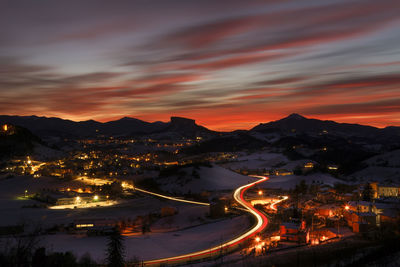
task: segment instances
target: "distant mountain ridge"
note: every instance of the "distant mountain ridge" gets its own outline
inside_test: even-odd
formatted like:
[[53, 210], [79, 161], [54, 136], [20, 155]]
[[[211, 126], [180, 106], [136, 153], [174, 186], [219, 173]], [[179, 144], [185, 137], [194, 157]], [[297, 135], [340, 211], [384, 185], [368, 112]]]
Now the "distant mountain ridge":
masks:
[[147, 122], [135, 118], [125, 117], [118, 120], [103, 123], [92, 120], [78, 122], [57, 118], [53, 118], [33, 116], [16, 116], [0, 115], [0, 124], [10, 123], [16, 125], [27, 128], [36, 135], [44, 137], [49, 136], [66, 137], [70, 136], [79, 137], [83, 137], [99, 135], [117, 135], [125, 136], [151, 134], [174, 133], [176, 135], [191, 137], [195, 135], [211, 135], [217, 133], [202, 126], [197, 125], [194, 120], [177, 117], [171, 117], [171, 122]]
[[[125, 117], [118, 120], [103, 123], [91, 120], [77, 122], [58, 118], [53, 118], [33, 116], [16, 116], [0, 115], [0, 124], [9, 123], [27, 128], [36, 135], [43, 137], [49, 136], [66, 137], [71, 136], [80, 137], [84, 137], [100, 135], [128, 136], [143, 135], [155, 135], [161, 137], [177, 137], [214, 136], [221, 135], [225, 133], [210, 130], [205, 127], [196, 124], [195, 120], [179, 117], [171, 117], [171, 122], [147, 122], [135, 118]], [[387, 138], [400, 136], [400, 127], [392, 126], [381, 129], [376, 127], [356, 124], [340, 123], [328, 120], [310, 119], [295, 113], [279, 120], [266, 123], [262, 123], [247, 131], [245, 130], [239, 131], [243, 133], [263, 133], [276, 132], [284, 134], [291, 133], [298, 133], [317, 134], [326, 133], [343, 136], [358, 136]], [[238, 132], [237, 130], [230, 133]]]
[[250, 132], [270, 132], [279, 131], [285, 133], [291, 132], [296, 133], [320, 134], [322, 133], [340, 135], [352, 135], [369, 137], [378, 136], [400, 135], [400, 127], [392, 126], [381, 129], [371, 126], [357, 124], [341, 123], [329, 120], [310, 119], [294, 113], [284, 118], [276, 121], [260, 124], [251, 129]]

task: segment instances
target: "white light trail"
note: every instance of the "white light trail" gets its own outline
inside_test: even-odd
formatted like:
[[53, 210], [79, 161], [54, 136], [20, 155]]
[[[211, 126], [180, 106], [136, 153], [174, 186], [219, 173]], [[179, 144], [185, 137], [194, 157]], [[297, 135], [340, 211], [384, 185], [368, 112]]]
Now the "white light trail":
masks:
[[258, 183], [263, 182], [269, 178], [266, 177], [261, 177], [261, 179], [255, 182], [242, 186], [235, 190], [234, 195], [234, 199], [247, 210], [251, 214], [256, 217], [257, 221], [256, 225], [250, 229], [250, 230], [234, 239], [214, 247], [204, 250], [200, 251], [172, 257], [165, 258], [154, 260], [145, 261], [143, 265], [150, 266], [150, 265], [157, 266], [166, 263], [176, 263], [190, 259], [206, 257], [210, 256], [212, 253], [219, 252], [223, 250], [234, 246], [244, 241], [263, 230], [267, 226], [268, 222], [267, 218], [260, 212], [250, 205], [251, 204], [244, 200], [243, 195], [246, 190], [251, 187]]

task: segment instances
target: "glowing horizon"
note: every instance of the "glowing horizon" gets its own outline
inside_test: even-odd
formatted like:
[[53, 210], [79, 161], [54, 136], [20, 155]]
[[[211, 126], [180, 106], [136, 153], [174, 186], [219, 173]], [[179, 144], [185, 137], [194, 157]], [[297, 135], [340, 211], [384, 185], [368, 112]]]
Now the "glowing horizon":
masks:
[[[101, 123], [105, 123], [113, 121], [119, 120], [126, 117], [137, 119], [147, 122], [153, 123], [158, 121], [166, 123], [170, 121], [170, 117], [176, 116], [195, 120], [196, 124], [207, 128], [211, 130], [218, 131], [226, 131], [245, 130], [249, 130], [254, 127], [262, 123], [267, 123], [282, 119], [294, 113], [289, 113], [291, 114], [286, 114], [281, 117], [274, 119], [266, 121], [248, 121], [237, 123], [242, 127], [231, 128], [232, 124], [230, 124], [225, 128], [219, 124], [215, 124], [209, 123], [205, 120], [199, 120], [195, 118], [186, 116], [174, 115], [168, 116], [164, 118], [166, 119], [147, 120], [139, 117], [127, 116], [106, 119], [104, 120], [94, 120]], [[331, 117], [327, 118], [314, 116], [307, 116], [303, 114], [298, 114], [308, 119], [316, 119], [324, 121], [327, 120], [334, 121], [338, 123], [344, 123], [357, 124], [379, 128], [384, 129], [382, 128], [393, 126], [397, 125], [376, 125], [360, 123], [360, 121], [353, 121], [360, 118], [358, 117], [338, 117], [338, 120], [332, 119]], [[76, 122], [82, 122], [92, 120], [91, 118], [86, 119], [82, 120], [69, 118], [54, 117], [59, 118], [64, 120], [68, 120]], [[32, 114], [26, 115], [19, 115], [15, 114], [9, 116], [34, 116], [50, 118], [55, 116], [40, 116]], [[8, 114], [2, 114], [5, 115], [10, 115]]]

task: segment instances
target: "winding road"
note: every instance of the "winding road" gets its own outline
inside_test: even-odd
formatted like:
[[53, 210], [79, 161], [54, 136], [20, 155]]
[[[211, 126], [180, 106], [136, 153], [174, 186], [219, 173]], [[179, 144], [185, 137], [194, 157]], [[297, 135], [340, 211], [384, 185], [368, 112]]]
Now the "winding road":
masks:
[[[236, 201], [248, 212], [252, 214], [256, 219], [256, 224], [248, 231], [232, 240], [226, 242], [214, 247], [199, 251], [182, 255], [171, 257], [147, 261], [143, 262], [143, 266], [158, 266], [164, 264], [181, 264], [188, 263], [193, 261], [217, 256], [227, 252], [236, 248], [241, 243], [256, 235], [258, 233], [265, 229], [268, 223], [268, 220], [265, 215], [260, 212], [244, 199], [244, 193], [250, 188], [255, 185], [263, 182], [267, 180], [267, 177], [263, 177], [257, 176], [260, 180], [242, 186], [236, 189], [233, 196]], [[280, 202], [284, 200], [279, 200], [276, 202]], [[162, 197], [165, 197], [165, 196], [157, 194]], [[171, 199], [171, 197], [167, 197], [167, 198]], [[177, 199], [181, 201], [181, 199]]]

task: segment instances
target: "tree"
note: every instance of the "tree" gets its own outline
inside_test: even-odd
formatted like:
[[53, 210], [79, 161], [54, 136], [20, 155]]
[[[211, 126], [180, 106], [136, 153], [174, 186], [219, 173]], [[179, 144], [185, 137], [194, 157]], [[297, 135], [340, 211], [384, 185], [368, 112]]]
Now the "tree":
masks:
[[72, 252], [68, 251], [64, 253], [62, 252], [55, 252], [51, 254], [46, 257], [46, 265], [41, 265], [44, 266], [49, 266], [68, 267], [76, 267], [77, 265], [76, 257], [75, 256]]
[[46, 261], [46, 251], [44, 247], [39, 247], [35, 252], [32, 259], [32, 267], [41, 267], [45, 265]]
[[362, 193], [362, 200], [365, 201], [372, 201], [374, 195], [374, 191], [370, 183], [367, 183], [364, 187], [364, 189]]
[[200, 179], [200, 176], [198, 172], [197, 172], [195, 168], [193, 168], [192, 175], [194, 178], [199, 179]]
[[79, 262], [79, 266], [82, 267], [93, 267], [97, 266], [96, 262], [93, 260], [92, 259], [89, 253], [85, 253], [80, 259]]
[[109, 240], [107, 246], [107, 266], [112, 267], [123, 267], [124, 265], [124, 253], [123, 238], [120, 233], [118, 229], [117, 229], [109, 236]]
[[295, 186], [294, 193], [297, 194], [306, 194], [308, 189], [308, 187], [305, 181], [306, 180], [301, 180], [300, 183]]

